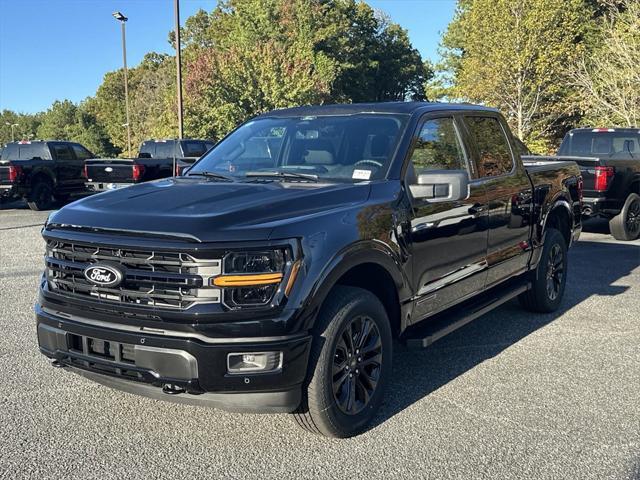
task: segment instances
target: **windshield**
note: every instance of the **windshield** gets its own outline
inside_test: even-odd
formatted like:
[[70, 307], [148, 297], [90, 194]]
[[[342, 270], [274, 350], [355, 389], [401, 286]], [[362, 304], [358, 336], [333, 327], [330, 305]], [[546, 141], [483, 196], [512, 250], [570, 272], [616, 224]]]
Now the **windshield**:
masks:
[[318, 181], [336, 182], [372, 180], [383, 178], [386, 173], [393, 151], [408, 117], [401, 115], [360, 114], [358, 115], [276, 118], [262, 118], [244, 124], [213, 148], [189, 170], [188, 175], [211, 172], [242, 179], [258, 179], [263, 172], [266, 179], [288, 181], [302, 181], [317, 177]]
[[610, 132], [596, 131], [580, 131], [569, 133], [562, 142], [558, 154], [561, 155], [590, 156], [640, 155], [640, 132], [626, 131], [614, 131]]

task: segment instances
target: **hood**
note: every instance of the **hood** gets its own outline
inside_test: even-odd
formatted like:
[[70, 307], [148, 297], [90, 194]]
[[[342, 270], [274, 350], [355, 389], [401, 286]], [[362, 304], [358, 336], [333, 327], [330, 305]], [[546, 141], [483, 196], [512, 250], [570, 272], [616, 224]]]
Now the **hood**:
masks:
[[367, 200], [370, 188], [368, 184], [342, 184], [322, 185], [273, 182], [221, 182], [199, 177], [180, 177], [145, 183], [84, 198], [66, 206], [50, 217], [50, 223], [87, 227], [154, 233], [163, 233], [197, 237], [201, 242], [267, 240], [274, 228], [302, 221], [311, 217], [350, 208]]

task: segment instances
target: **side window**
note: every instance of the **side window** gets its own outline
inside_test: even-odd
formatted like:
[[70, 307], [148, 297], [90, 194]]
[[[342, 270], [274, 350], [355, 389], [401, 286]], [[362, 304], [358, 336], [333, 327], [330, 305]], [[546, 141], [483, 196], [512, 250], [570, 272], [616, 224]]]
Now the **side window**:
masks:
[[88, 150], [83, 147], [79, 145], [78, 145], [73, 144], [72, 147], [76, 156], [77, 159], [82, 161], [88, 159], [93, 158], [93, 155]]
[[167, 141], [168, 142], [156, 142], [156, 145], [154, 158], [173, 158], [175, 142], [171, 142]]
[[503, 175], [510, 172], [514, 165], [511, 151], [503, 130], [499, 122], [496, 118], [488, 117], [466, 117], [465, 120], [472, 137], [476, 144], [479, 152], [478, 171], [479, 177], [491, 177]]
[[53, 145], [54, 156], [56, 160], [68, 161], [73, 160], [73, 156], [71, 151], [67, 145], [61, 145]]
[[423, 170], [461, 170], [466, 169], [465, 157], [463, 151], [454, 123], [453, 118], [448, 117], [437, 118], [426, 121], [422, 126], [415, 144], [411, 157], [411, 161], [416, 172]]

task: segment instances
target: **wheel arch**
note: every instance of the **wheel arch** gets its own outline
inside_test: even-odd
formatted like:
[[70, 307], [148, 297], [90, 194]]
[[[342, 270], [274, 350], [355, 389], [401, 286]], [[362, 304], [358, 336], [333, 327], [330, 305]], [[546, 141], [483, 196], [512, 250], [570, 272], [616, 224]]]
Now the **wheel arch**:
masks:
[[372, 240], [360, 242], [349, 246], [334, 256], [325, 268], [315, 284], [311, 293], [312, 302], [311, 309], [316, 314], [329, 296], [333, 288], [339, 285], [346, 285], [362, 288], [371, 292], [381, 301], [388, 315], [394, 335], [399, 334], [405, 326], [403, 320], [406, 316], [403, 312], [403, 300], [408, 296], [408, 283], [399, 260], [390, 248], [380, 242]]

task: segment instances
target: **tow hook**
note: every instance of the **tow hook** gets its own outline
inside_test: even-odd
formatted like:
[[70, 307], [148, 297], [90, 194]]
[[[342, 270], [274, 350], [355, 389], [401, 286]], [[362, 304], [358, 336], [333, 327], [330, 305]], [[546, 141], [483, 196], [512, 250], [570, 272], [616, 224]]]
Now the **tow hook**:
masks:
[[162, 388], [162, 392], [169, 395], [175, 395], [180, 394], [185, 392], [185, 389], [176, 385], [170, 384], [164, 384]]
[[52, 360], [51, 363], [52, 366], [56, 368], [64, 368], [65, 366], [63, 363], [58, 360]]

